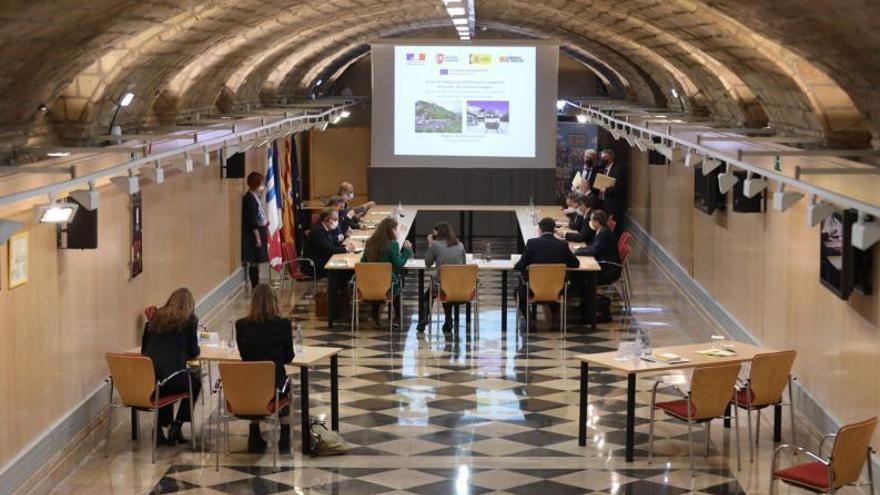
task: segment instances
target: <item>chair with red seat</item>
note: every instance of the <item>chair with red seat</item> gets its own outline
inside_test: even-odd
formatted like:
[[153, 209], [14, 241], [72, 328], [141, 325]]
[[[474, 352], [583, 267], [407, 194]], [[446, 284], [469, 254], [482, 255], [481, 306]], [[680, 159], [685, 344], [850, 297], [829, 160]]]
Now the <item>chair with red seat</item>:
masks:
[[[741, 366], [737, 363], [697, 367], [693, 373], [689, 391], [685, 392], [675, 385], [659, 380], [653, 386], [651, 400], [649, 443], [649, 458], [653, 458], [655, 409], [659, 409], [675, 419], [685, 422], [688, 428], [688, 447], [690, 471], [694, 476], [692, 425], [702, 423], [705, 429], [705, 444], [706, 456], [709, 452], [709, 443], [711, 420], [720, 418], [727, 419], [725, 412], [735, 390], [735, 385]], [[661, 384], [671, 387], [680, 393], [683, 398], [664, 402], [656, 402], [657, 389]], [[737, 461], [737, 468], [740, 469], [738, 409], [734, 408]]]
[[[868, 480], [871, 495], [875, 494], [871, 456], [873, 449], [869, 446], [879, 418], [875, 417], [870, 419], [841, 427], [837, 433], [824, 436], [820, 442], [818, 455], [803, 448], [787, 444], [779, 446], [774, 452], [771, 466], [770, 495], [776, 494], [776, 480], [780, 480], [787, 484], [817, 493], [833, 494], [846, 485], [857, 485], [864, 465], [867, 464]], [[795, 465], [782, 469], [777, 469], [779, 454], [785, 450], [790, 450], [807, 455], [812, 461]], [[822, 455], [822, 447], [828, 438], [836, 438], [829, 456], [826, 460]]]
[[624, 314], [631, 314], [631, 301], [630, 299], [631, 289], [628, 266], [628, 257], [631, 251], [631, 245], [632, 235], [628, 232], [623, 232], [618, 239], [617, 247], [618, 251], [619, 263], [608, 261], [599, 261], [599, 265], [611, 265], [620, 269], [620, 275], [613, 281], [601, 287], [605, 287], [609, 296], [616, 294], [623, 304], [623, 310]]
[[[277, 467], [277, 459], [279, 451], [279, 435], [278, 431], [281, 420], [281, 411], [291, 403], [289, 378], [280, 389], [275, 387], [275, 364], [270, 361], [250, 361], [248, 362], [222, 362], [218, 364], [220, 376], [221, 391], [218, 395], [217, 420], [222, 421], [225, 432], [226, 453], [229, 454], [229, 420], [232, 418], [267, 421], [273, 424], [272, 432], [273, 450], [273, 467]], [[215, 446], [216, 458], [215, 469], [219, 471], [219, 440]], [[290, 407], [287, 412], [290, 416]]]
[[[778, 352], [757, 354], [752, 361], [748, 380], [744, 382], [735, 395], [732, 403], [736, 406], [745, 410], [747, 415], [748, 434], [750, 459], [754, 461], [754, 452], [753, 441], [757, 445], [760, 431], [760, 410], [770, 406], [788, 405], [790, 413], [792, 437], [792, 444], [796, 444], [796, 436], [794, 412], [794, 402], [791, 372], [796, 355], [796, 350], [787, 350]], [[757, 425], [754, 438], [752, 434], [752, 411], [758, 411], [757, 418]], [[785, 405], [782, 398], [787, 385], [789, 393], [789, 402]]]
[[[187, 369], [180, 370], [161, 380], [156, 379], [152, 360], [148, 357], [137, 354], [117, 353], [106, 353], [105, 357], [110, 373], [110, 382], [107, 431], [105, 450], [105, 457], [109, 456], [110, 440], [112, 425], [112, 413], [114, 408], [125, 407], [141, 411], [153, 411], [152, 446], [152, 463], [156, 462], [156, 440], [159, 428], [158, 413], [162, 407], [170, 406], [185, 398], [189, 398], [191, 438], [192, 446], [195, 450], [195, 441], [191, 375]], [[186, 372], [189, 382], [189, 392], [162, 395], [161, 387], [178, 375]], [[114, 389], [119, 393], [120, 404], [113, 403], [113, 393]]]

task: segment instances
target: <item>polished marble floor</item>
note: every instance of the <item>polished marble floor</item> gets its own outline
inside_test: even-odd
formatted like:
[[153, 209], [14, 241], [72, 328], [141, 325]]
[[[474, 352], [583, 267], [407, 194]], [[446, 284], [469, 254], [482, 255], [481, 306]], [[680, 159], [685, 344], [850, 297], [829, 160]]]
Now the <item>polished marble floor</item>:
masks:
[[[631, 259], [634, 291], [633, 318], [621, 318], [617, 304], [615, 319], [592, 333], [572, 320], [565, 337], [539, 317], [539, 330], [527, 336], [513, 324], [514, 312], [511, 302], [509, 331], [500, 331], [499, 275], [482, 276], [480, 330], [465, 328], [463, 316], [457, 337], [446, 339], [438, 329], [420, 334], [415, 329], [415, 279], [408, 279], [405, 331], [392, 334], [364, 322], [356, 335], [343, 324], [332, 330], [315, 317], [306, 285], [294, 287], [287, 307], [305, 328], [306, 345], [329, 345], [346, 348], [340, 358], [340, 397], [341, 433], [352, 449], [344, 456], [311, 458], [300, 454], [295, 444], [293, 457], [282, 456], [277, 471], [271, 467], [271, 456], [246, 454], [246, 422], [232, 423], [231, 454], [222, 456], [219, 473], [214, 470], [213, 444], [200, 442], [201, 451], [193, 452], [184, 446], [160, 448], [158, 463], [151, 465], [148, 441], [134, 442], [129, 439], [127, 417], [114, 429], [111, 458], [105, 460], [101, 444], [53, 493], [308, 494], [368, 495], [376, 494], [459, 495], [492, 493], [521, 495], [614, 494], [767, 494], [772, 417], [766, 412], [755, 462], [750, 464], [742, 424], [743, 468], [737, 472], [730, 429], [712, 428], [710, 455], [702, 456], [702, 431], [695, 434], [695, 477], [687, 469], [687, 428], [663, 417], [658, 423], [655, 459], [647, 460], [649, 390], [655, 376], [638, 379], [635, 463], [623, 463], [626, 381], [624, 376], [602, 371], [591, 372], [588, 447], [577, 446], [578, 354], [609, 351], [638, 327], [649, 329], [657, 346], [704, 340], [717, 329], [646, 256], [638, 253]], [[240, 293], [204, 320], [209, 328], [225, 332], [230, 320], [242, 316], [250, 300]], [[329, 415], [329, 367], [319, 365], [312, 373], [312, 414]], [[206, 438], [204, 426], [216, 399], [207, 394], [205, 404], [197, 406], [197, 431]], [[686, 383], [686, 372], [666, 377]], [[299, 418], [294, 418], [294, 440], [298, 443]], [[784, 486], [780, 493], [796, 493]], [[142, 438], [149, 438], [146, 425]]]

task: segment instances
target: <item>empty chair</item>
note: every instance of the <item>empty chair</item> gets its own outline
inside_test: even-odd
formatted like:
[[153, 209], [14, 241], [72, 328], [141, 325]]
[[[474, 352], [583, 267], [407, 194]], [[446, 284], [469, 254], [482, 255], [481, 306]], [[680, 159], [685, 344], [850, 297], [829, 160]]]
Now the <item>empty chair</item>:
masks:
[[[564, 334], [567, 330], [566, 305], [567, 298], [566, 265], [562, 264], [533, 264], [528, 266], [528, 278], [525, 282], [527, 299], [526, 306], [532, 313], [534, 304], [541, 303], [558, 304], [561, 309], [561, 329]], [[526, 334], [530, 332], [530, 318], [526, 317]]]
[[[479, 313], [477, 265], [444, 265], [440, 267], [439, 274], [440, 280], [438, 298], [441, 303], [458, 304], [464, 303], [469, 305], [473, 303], [475, 310], [475, 328], [479, 332]], [[433, 292], [432, 290], [429, 307], [434, 308]]]
[[[655, 409], [659, 409], [674, 418], [686, 422], [688, 429], [688, 448], [690, 469], [693, 477], [693, 449], [692, 426], [699, 423], [705, 424], [705, 453], [709, 454], [709, 443], [711, 420], [718, 418], [727, 418], [725, 411], [735, 391], [735, 385], [741, 365], [731, 364], [705, 366], [696, 368], [693, 373], [690, 386], [690, 391], [686, 392], [675, 385], [659, 380], [653, 386], [651, 400], [649, 449], [649, 458], [653, 458]], [[663, 402], [656, 402], [657, 389], [661, 384], [671, 387], [680, 393], [684, 398]], [[735, 408], [736, 418], [735, 426], [737, 461], [737, 468], [740, 469], [739, 429], [737, 408]]]
[[[229, 421], [232, 417], [247, 420], [268, 421], [272, 423], [273, 467], [277, 467], [277, 459], [279, 451], [279, 437], [280, 413], [291, 403], [290, 390], [290, 379], [286, 380], [282, 388], [276, 388], [275, 363], [271, 361], [252, 361], [248, 362], [222, 362], [218, 364], [222, 394], [218, 394], [217, 420], [222, 422], [222, 426], [225, 431], [226, 452], [229, 452]], [[215, 469], [219, 471], [220, 440], [215, 447], [216, 457]]]
[[[769, 406], [783, 405], [782, 397], [787, 385], [789, 392], [789, 409], [791, 422], [792, 444], [796, 444], [796, 438], [791, 370], [796, 356], [796, 351], [790, 350], [756, 355], [752, 361], [749, 378], [739, 389], [734, 397], [733, 402], [736, 406], [746, 410], [747, 418], [750, 460], [754, 460], [754, 453], [753, 440], [757, 445], [760, 431], [760, 410]], [[757, 418], [757, 427], [753, 438], [752, 434], [752, 411], [758, 411]]]
[[[770, 491], [771, 495], [776, 493], [776, 480], [814, 492], [834, 494], [839, 489], [847, 485], [857, 484], [864, 465], [867, 464], [868, 476], [868, 483], [871, 495], [875, 494], [872, 466], [870, 455], [873, 451], [870, 444], [878, 419], [874, 418], [841, 427], [836, 434], [829, 434], [822, 438], [817, 455], [803, 448], [784, 443], [775, 450], [772, 461]], [[790, 450], [804, 454], [811, 459], [810, 461], [777, 470], [780, 452]], [[830, 454], [827, 459], [822, 456], [822, 446], [828, 438], [836, 438]]]
[[[108, 411], [108, 423], [106, 436], [105, 457], [109, 456], [110, 440], [112, 425], [112, 413], [114, 408], [124, 407], [153, 412], [152, 443], [152, 463], [156, 461], [156, 440], [158, 435], [159, 423], [158, 417], [160, 408], [170, 405], [189, 397], [190, 417], [192, 417], [193, 396], [192, 377], [187, 369], [180, 369], [159, 382], [156, 378], [152, 360], [148, 357], [136, 354], [116, 353], [106, 353], [105, 357], [110, 373], [110, 389]], [[189, 392], [178, 393], [163, 395], [160, 388], [179, 374], [186, 374], [189, 384]], [[195, 438], [193, 421], [190, 421], [192, 445], [195, 449]], [[118, 392], [121, 404], [114, 404], [113, 397], [114, 389]]]
[[[376, 303], [387, 302], [388, 306], [389, 332], [393, 330], [393, 306], [392, 267], [391, 263], [383, 262], [368, 262], [355, 263], [355, 275], [352, 281], [353, 287], [352, 320], [351, 324], [352, 332], [359, 327], [359, 302], [372, 302]], [[400, 317], [402, 321], [402, 307]]]

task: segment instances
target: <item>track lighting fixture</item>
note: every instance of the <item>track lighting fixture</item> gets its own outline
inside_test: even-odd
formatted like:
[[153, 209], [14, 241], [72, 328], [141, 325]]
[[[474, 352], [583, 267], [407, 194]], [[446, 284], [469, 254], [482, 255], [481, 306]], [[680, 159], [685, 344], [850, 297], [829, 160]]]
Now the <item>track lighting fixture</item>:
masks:
[[773, 208], [778, 211], [783, 212], [795, 205], [798, 201], [804, 197], [804, 194], [796, 191], [785, 191], [782, 183], [781, 182], [773, 196]]

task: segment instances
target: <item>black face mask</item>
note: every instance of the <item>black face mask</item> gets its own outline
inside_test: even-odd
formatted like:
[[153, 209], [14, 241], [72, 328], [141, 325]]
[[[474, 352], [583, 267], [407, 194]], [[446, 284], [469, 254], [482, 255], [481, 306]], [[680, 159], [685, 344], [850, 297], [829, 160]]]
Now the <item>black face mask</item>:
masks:
[[594, 160], [592, 159], [585, 159], [584, 163], [586, 168], [592, 168], [594, 165]]
[[597, 164], [600, 168], [604, 168], [606, 167], [606, 163], [605, 160], [599, 159], [598, 163]]

